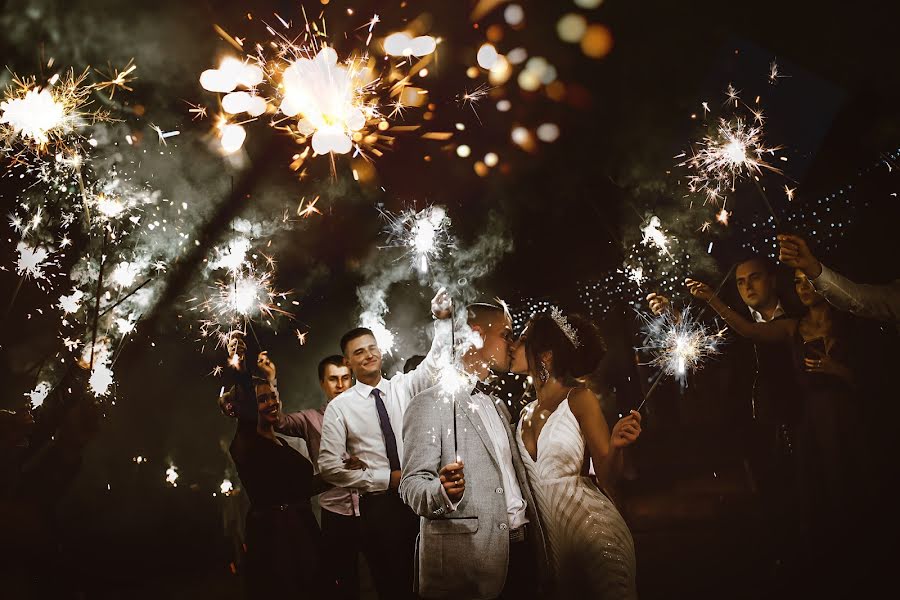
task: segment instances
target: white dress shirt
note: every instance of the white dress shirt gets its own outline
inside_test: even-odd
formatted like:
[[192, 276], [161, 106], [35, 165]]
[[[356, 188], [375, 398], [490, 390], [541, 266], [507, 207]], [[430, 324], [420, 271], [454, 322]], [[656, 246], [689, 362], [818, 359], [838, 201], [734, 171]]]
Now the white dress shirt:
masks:
[[[318, 462], [319, 472], [325, 481], [339, 487], [359, 489], [362, 493], [388, 490], [390, 480], [390, 467], [371, 386], [358, 381], [354, 386], [336, 397], [328, 404], [324, 416]], [[376, 386], [381, 392], [396, 441], [399, 459], [403, 461], [403, 442], [402, 437], [403, 419], [407, 406], [416, 395], [436, 384], [441, 356], [449, 346], [450, 334], [450, 320], [440, 320], [435, 323], [435, 336], [430, 350], [420, 365], [408, 374], [400, 373], [389, 379], [381, 378]], [[351, 470], [344, 468], [343, 457], [348, 454], [357, 457], [368, 465], [365, 470]]]
[[[494, 405], [495, 399], [479, 391], [472, 395], [473, 411], [478, 414], [492, 442], [494, 452], [498, 460], [502, 474], [504, 495], [506, 501], [509, 525], [509, 529], [516, 529], [529, 522], [526, 513], [526, 504], [521, 491], [513, 463], [507, 427]], [[458, 503], [452, 506], [455, 510]]]
[[784, 310], [780, 301], [779, 300], [776, 307], [771, 319], [767, 319], [762, 313], [748, 306], [751, 315], [753, 319], [757, 323], [763, 323], [772, 321], [779, 317], [783, 316], [786, 314]]

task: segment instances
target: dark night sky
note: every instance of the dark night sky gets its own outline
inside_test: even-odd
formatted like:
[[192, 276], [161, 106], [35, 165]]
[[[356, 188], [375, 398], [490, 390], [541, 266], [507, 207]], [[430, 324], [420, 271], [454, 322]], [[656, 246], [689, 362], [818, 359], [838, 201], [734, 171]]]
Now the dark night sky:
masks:
[[[616, 46], [605, 60], [590, 60], [555, 35], [554, 22], [574, 7], [571, 1], [523, 1], [528, 25], [499, 44], [506, 49], [520, 45], [554, 63], [569, 93], [561, 103], [519, 91], [512, 81], [506, 86], [515, 108], [502, 115], [487, 100], [479, 109], [480, 120], [451, 100], [471, 83], [464, 74], [484, 36], [468, 22], [468, 1], [410, 1], [403, 11], [397, 2], [355, 1], [352, 22], [340, 12], [346, 3], [332, 0], [326, 14], [331, 32], [358, 25], [375, 11], [382, 16], [381, 33], [400, 28], [400, 19], [430, 12], [434, 31], [446, 39], [429, 85], [433, 99], [442, 99], [433, 129], [442, 130], [462, 120], [474, 156], [495, 149], [509, 168], [479, 179], [469, 162], [414, 137], [398, 139], [395, 149], [377, 161], [378, 185], [360, 187], [345, 175], [313, 169], [312, 181], [298, 183], [286, 168], [292, 142], [278, 138], [263, 153], [257, 139], [248, 142], [249, 161], [275, 164], [270, 182], [252, 195], [252, 211], [279, 214], [282, 202], [321, 193], [324, 216], [278, 236], [279, 286], [294, 289], [301, 304], [296, 317], [310, 332], [310, 343], [299, 348], [287, 324], [277, 334], [260, 328], [259, 335], [278, 361], [288, 408], [316, 405], [313, 369], [320, 356], [336, 351], [338, 333], [355, 324], [360, 266], [371, 262], [381, 236], [376, 204], [395, 210], [411, 203], [446, 205], [463, 247], [482, 233], [492, 213], [516, 246], [479, 285], [484, 297], [574, 299], [575, 282], [599, 278], [622, 263], [622, 241], [633, 242], [642, 218], [654, 211], [676, 218], [687, 211], [673, 157], [685, 149], [697, 126], [689, 117], [707, 99], [715, 107], [729, 81], [751, 98], [759, 93], [768, 112], [768, 139], [786, 146], [786, 174], [796, 180], [800, 205], [842, 187], [900, 145], [900, 85], [895, 16], [888, 2], [635, 2], [608, 0], [589, 17], [610, 27]], [[141, 325], [117, 363], [118, 394], [64, 507], [99, 547], [127, 528], [131, 540], [151, 540], [140, 556], [185, 555], [219, 527], [213, 492], [228, 463], [218, 442], [229, 437], [231, 425], [219, 415], [213, 400], [222, 382], [206, 375], [223, 357], [200, 348], [181, 308], [161, 307], [151, 331]], [[213, 22], [240, 36], [249, 6], [257, 16], [278, 13], [299, 20], [298, 2], [64, 1], [3, 1], [0, 57], [16, 73], [34, 72], [45, 56], [76, 66], [121, 64], [134, 56], [139, 75], [130, 102], [146, 106], [144, 119], [130, 118], [127, 124], [152, 136], [148, 123], [183, 131], [154, 163], [160, 172], [141, 174], [161, 190], [213, 209], [227, 191], [228, 174], [202, 141], [209, 122], [192, 122], [184, 100], [212, 102], [195, 79], [226, 48], [211, 27]], [[26, 286], [4, 325], [0, 361], [9, 385], [4, 405], [15, 405], [33, 382], [20, 371], [54, 342], [56, 317], [31, 310], [47, 300], [40, 291]], [[881, 178], [844, 244], [836, 250], [835, 260], [874, 280], [898, 275], [896, 267], [882, 259], [896, 253], [890, 231], [899, 216], [897, 201]], [[528, 155], [508, 142], [512, 123], [538, 124], [549, 120], [560, 124], [560, 140]], [[392, 291], [397, 322], [423, 323], [429, 290], [412, 282]], [[192, 518], [194, 538], [175, 550], [157, 536]], [[176, 490], [165, 489], [163, 472], [169, 458], [179, 466], [184, 483]], [[776, 57], [786, 77], [773, 87], [766, 82], [769, 62]], [[14, 180], [0, 180], [4, 212], [15, 199]], [[0, 289], [11, 291], [18, 280], [14, 273], [0, 272]], [[152, 460], [141, 472], [130, 459], [140, 454]], [[106, 483], [131, 490], [109, 498]], [[4, 244], [4, 264], [10, 264], [15, 244]], [[724, 265], [734, 257], [726, 253], [716, 258]], [[499, 21], [497, 11], [481, 25]], [[787, 211], [782, 193], [775, 204]], [[195, 159], [204, 171], [191, 173]], [[116, 541], [131, 551], [136, 543]], [[305, 2], [313, 14], [319, 3]]]

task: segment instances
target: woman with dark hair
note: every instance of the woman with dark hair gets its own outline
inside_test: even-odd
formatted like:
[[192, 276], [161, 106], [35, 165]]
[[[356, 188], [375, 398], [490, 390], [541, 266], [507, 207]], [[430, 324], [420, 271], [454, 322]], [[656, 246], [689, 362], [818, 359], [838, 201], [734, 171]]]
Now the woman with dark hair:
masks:
[[[636, 599], [634, 545], [630, 531], [609, 496], [604, 492], [621, 468], [622, 450], [640, 436], [640, 414], [634, 411], [616, 423], [611, 434], [596, 394], [577, 381], [595, 371], [605, 353], [605, 346], [597, 328], [588, 320], [574, 315], [567, 318], [554, 307], [550, 312], [532, 317], [514, 348], [511, 369], [514, 373], [529, 374], [534, 382], [537, 400], [525, 407], [518, 428], [517, 440], [546, 532], [558, 598], [585, 597], [611, 599]], [[596, 479], [589, 477], [589, 466], [593, 462]]]
[[322, 486], [318, 484], [309, 461], [274, 433], [281, 411], [281, 404], [275, 381], [275, 366], [264, 352], [259, 354], [257, 369], [264, 377], [252, 377], [252, 389], [256, 399], [255, 418], [249, 418], [246, 391], [235, 402], [234, 411], [238, 421], [237, 431], [229, 450], [251, 504], [247, 517], [245, 579], [248, 598], [260, 598], [273, 593], [310, 598], [326, 597], [326, 589], [319, 564], [321, 551], [320, 534], [309, 499], [322, 491]]
[[847, 520], [848, 510], [854, 499], [863, 497], [860, 473], [864, 467], [860, 454], [860, 432], [863, 427], [856, 416], [860, 409], [855, 399], [854, 373], [850, 366], [858, 357], [851, 346], [853, 338], [852, 317], [836, 310], [816, 291], [803, 271], [796, 269], [794, 277], [795, 290], [806, 311], [800, 318], [788, 318], [762, 323], [751, 322], [727, 306], [707, 284], [688, 279], [686, 283], [692, 295], [706, 301], [739, 334], [756, 342], [791, 343], [794, 367], [800, 387], [801, 422], [798, 432], [798, 470], [801, 500], [806, 518], [804, 526], [810, 529], [810, 555], [825, 552], [831, 555], [835, 543], [843, 533], [840, 528]]

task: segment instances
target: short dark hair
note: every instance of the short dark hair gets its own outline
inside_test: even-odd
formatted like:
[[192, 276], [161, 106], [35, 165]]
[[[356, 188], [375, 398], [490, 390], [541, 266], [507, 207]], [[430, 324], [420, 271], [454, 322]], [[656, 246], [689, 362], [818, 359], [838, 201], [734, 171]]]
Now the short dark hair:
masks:
[[606, 347], [599, 330], [593, 322], [584, 317], [574, 314], [567, 315], [567, 320], [578, 336], [579, 344], [577, 349], [549, 313], [545, 312], [532, 316], [527, 325], [527, 334], [525, 338], [525, 348], [530, 368], [537, 364], [542, 353], [549, 351], [553, 354], [552, 374], [563, 382], [588, 375], [595, 371], [606, 353]]
[[425, 355], [414, 355], [408, 359], [405, 363], [403, 367], [403, 373], [408, 373], [413, 370], [417, 368], [425, 358]]
[[326, 367], [330, 365], [337, 367], [346, 367], [344, 357], [340, 355], [330, 355], [321, 360], [318, 365], [318, 378], [320, 382], [324, 380]]
[[756, 262], [760, 264], [765, 272], [770, 275], [775, 275], [777, 271], [774, 263], [766, 257], [762, 255], [753, 254], [749, 254], [742, 257], [734, 263], [735, 275], [736, 276], [736, 268], [745, 263], [752, 262]]
[[375, 337], [373, 332], [369, 328], [361, 327], [352, 329], [343, 335], [340, 340], [340, 346], [342, 353], [346, 354], [346, 346], [353, 340], [363, 336], [368, 335]]
[[484, 325], [485, 321], [490, 318], [496, 318], [496, 316], [506, 314], [506, 309], [499, 305], [490, 303], [472, 303], [467, 306], [467, 321], [470, 325], [475, 324]]

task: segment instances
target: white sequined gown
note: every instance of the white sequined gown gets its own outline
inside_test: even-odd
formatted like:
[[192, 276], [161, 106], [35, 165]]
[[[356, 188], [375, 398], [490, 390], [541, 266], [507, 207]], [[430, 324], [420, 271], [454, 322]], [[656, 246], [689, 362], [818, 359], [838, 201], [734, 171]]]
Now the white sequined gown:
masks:
[[[633, 599], [637, 597], [635, 583], [635, 559], [633, 539], [624, 519], [611, 501], [587, 478], [580, 474], [585, 455], [585, 439], [566, 398], [549, 417], [539, 434], [537, 460], [532, 460], [522, 441], [522, 421], [518, 424], [517, 440], [548, 540], [548, 549], [559, 598]], [[534, 409], [534, 402], [527, 407], [528, 412]]]

